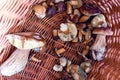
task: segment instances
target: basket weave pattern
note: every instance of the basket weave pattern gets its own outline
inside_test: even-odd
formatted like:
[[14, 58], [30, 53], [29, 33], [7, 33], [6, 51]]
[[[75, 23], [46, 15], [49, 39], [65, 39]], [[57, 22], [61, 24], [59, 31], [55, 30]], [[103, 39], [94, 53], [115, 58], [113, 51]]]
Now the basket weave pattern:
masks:
[[[24, 12], [23, 16], [19, 15], [21, 13], [15, 14], [17, 15], [17, 19], [16, 17], [8, 17], [9, 23], [12, 18], [12, 20], [14, 24], [9, 24], [9, 26], [5, 27], [3, 25], [2, 29], [4, 29], [1, 31], [0, 32], [0, 45], [4, 45], [5, 46], [0, 46], [0, 61], [1, 63], [4, 62], [15, 49], [15, 48], [8, 43], [5, 38], [4, 35], [8, 33], [12, 33], [24, 31], [31, 31], [40, 33], [46, 40], [47, 43], [44, 49], [44, 50], [39, 53], [36, 53], [37, 54], [36, 57], [42, 61], [38, 63], [30, 60], [28, 62], [25, 69], [21, 72], [17, 74], [10, 77], [1, 76], [1, 79], [4, 80], [55, 80], [59, 79], [62, 75], [62, 72], [56, 72], [52, 70], [52, 68], [54, 65], [54, 64], [60, 62], [57, 60], [59, 60], [58, 56], [55, 54], [54, 49], [55, 48], [59, 48], [64, 47], [66, 50], [66, 52], [61, 55], [64, 56], [75, 64], [80, 64], [82, 61], [83, 60], [81, 56], [77, 54], [78, 49], [81, 52], [84, 47], [82, 44], [75, 44], [67, 42], [63, 42], [60, 40], [54, 39], [52, 32], [53, 29], [59, 27], [60, 23], [63, 21], [66, 14], [65, 13], [61, 14], [59, 13], [54, 16], [51, 18], [38, 19], [34, 14], [34, 13], [31, 8], [32, 3], [33, 4], [39, 3], [42, 1], [36, 1], [32, 0], [31, 2], [28, 0], [25, 1], [24, 5], [21, 3], [24, 7], [26, 6], [26, 8], [22, 9], [22, 10], [27, 12]], [[93, 66], [91, 71], [88, 76], [87, 80], [119, 80], [120, 78], [120, 67], [119, 69], [120, 63], [120, 45], [119, 47], [120, 41], [120, 16], [120, 8], [119, 10], [120, 4], [120, 0], [83, 0], [87, 3], [91, 3], [97, 6], [102, 12], [106, 17], [107, 19], [108, 25], [113, 28], [112, 29], [114, 33], [112, 36], [108, 36], [107, 39], [107, 44], [108, 44], [105, 58], [103, 61], [99, 62], [97, 62], [93, 61]], [[31, 51], [31, 55], [35, 53], [34, 51]], [[17, 0], [12, 0], [14, 1], [18, 2], [17, 1]], [[19, 0], [18, 1], [22, 1], [24, 2], [23, 0]], [[21, 24], [20, 25], [21, 22], [20, 21], [24, 22]], [[1, 21], [2, 19], [2, 18], [0, 19]], [[1, 30], [1, 26], [0, 29]]]

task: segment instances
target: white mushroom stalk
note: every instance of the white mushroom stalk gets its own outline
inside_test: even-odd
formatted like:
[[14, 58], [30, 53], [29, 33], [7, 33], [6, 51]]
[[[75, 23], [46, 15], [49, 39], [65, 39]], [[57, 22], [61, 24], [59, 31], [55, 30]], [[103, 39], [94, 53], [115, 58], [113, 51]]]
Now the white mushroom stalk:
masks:
[[30, 52], [30, 50], [24, 50], [16, 49], [12, 54], [0, 67], [0, 73], [5, 76], [11, 76], [23, 70], [25, 67], [27, 63], [29, 54]]
[[103, 60], [104, 56], [104, 55], [106, 48], [105, 48], [107, 44], [106, 43], [106, 35], [97, 35], [95, 42], [92, 47], [92, 51], [93, 49], [92, 54], [92, 55], [95, 61], [96, 60], [98, 61]]
[[75, 37], [76, 39], [77, 33], [77, 29], [75, 24], [73, 23], [61, 23], [60, 28], [60, 32], [59, 30], [58, 35], [62, 41], [72, 41]]

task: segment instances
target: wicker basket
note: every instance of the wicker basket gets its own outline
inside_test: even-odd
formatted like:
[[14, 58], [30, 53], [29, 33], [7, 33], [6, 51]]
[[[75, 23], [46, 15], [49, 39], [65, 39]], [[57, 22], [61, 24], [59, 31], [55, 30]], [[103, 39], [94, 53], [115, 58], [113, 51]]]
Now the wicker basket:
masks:
[[[11, 54], [15, 49], [14, 47], [9, 44], [4, 36], [4, 35], [8, 33], [12, 33], [24, 31], [32, 31], [37, 32], [44, 36], [47, 42], [46, 48], [44, 48], [44, 50], [39, 53], [37, 53], [36, 57], [42, 60], [42, 61], [38, 63], [30, 60], [28, 62], [25, 69], [19, 73], [10, 77], [1, 76], [1, 80], [58, 80], [62, 76], [62, 72], [56, 72], [52, 70], [53, 65], [58, 62], [58, 58], [54, 51], [55, 47], [59, 48], [64, 47], [67, 51], [61, 55], [65, 56], [68, 59], [72, 60], [74, 64], [79, 64], [83, 61], [82, 56], [81, 56], [77, 54], [77, 50], [81, 51], [84, 46], [81, 44], [75, 44], [67, 42], [64, 42], [64, 43], [60, 40], [54, 39], [52, 34], [52, 30], [55, 28], [59, 27], [60, 24], [63, 20], [66, 14], [65, 13], [61, 14], [59, 13], [54, 16], [51, 18], [38, 19], [34, 14], [31, 8], [31, 5], [40, 3], [42, 1], [40, 0], [3, 0], [3, 2], [0, 7], [0, 25], [3, 25], [1, 26], [0, 27], [0, 64], [4, 62]], [[89, 3], [91, 3], [97, 6], [107, 18], [108, 25], [111, 27], [114, 33], [112, 36], [108, 36], [107, 39], [107, 44], [108, 44], [105, 58], [103, 61], [99, 62], [94, 61], [92, 62], [93, 66], [91, 71], [88, 76], [87, 80], [120, 80], [120, 54], [120, 45], [119, 47], [120, 41], [120, 15], [120, 0], [84, 0], [84, 2]], [[33, 51], [31, 51], [31, 55], [36, 53]], [[1, 14], [2, 11], [3, 14]]]

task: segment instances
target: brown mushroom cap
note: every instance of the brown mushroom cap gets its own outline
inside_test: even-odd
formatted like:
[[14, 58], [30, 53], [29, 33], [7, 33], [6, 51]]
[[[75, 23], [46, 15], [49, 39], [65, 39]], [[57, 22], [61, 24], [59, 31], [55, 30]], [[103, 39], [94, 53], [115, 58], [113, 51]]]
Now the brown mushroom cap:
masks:
[[39, 5], [35, 5], [34, 7], [33, 5], [33, 10], [37, 13], [41, 14], [39, 15], [45, 14], [46, 10], [47, 9], [43, 6]]
[[113, 31], [112, 33], [111, 29], [107, 28], [106, 29], [100, 28], [102, 29], [94, 29], [92, 33], [95, 34], [108, 35], [113, 35]]
[[41, 37], [40, 37], [39, 33], [27, 32], [29, 33], [26, 32], [21, 33], [11, 34], [6, 35], [6, 37], [10, 43], [14, 46], [19, 49], [32, 49], [40, 47], [43, 47], [45, 44], [45, 40]]

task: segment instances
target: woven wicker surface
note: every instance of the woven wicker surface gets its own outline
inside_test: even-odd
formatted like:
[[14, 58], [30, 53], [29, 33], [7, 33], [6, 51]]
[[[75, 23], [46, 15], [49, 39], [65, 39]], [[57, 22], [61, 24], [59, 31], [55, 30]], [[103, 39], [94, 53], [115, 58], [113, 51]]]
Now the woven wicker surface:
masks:
[[[81, 44], [77, 44], [68, 42], [64, 42], [53, 37], [52, 32], [53, 29], [59, 27], [60, 23], [63, 21], [66, 14], [64, 13], [60, 14], [60, 13], [57, 14], [51, 18], [38, 19], [34, 14], [34, 13], [30, 8], [27, 12], [27, 13], [23, 19], [23, 23], [18, 26], [17, 27], [18, 22], [16, 21], [14, 25], [12, 25], [9, 29], [5, 29], [9, 27], [7, 27], [4, 29], [3, 30], [4, 33], [0, 35], [0, 40], [1, 40], [0, 44], [3, 45], [5, 45], [0, 47], [1, 53], [0, 60], [1, 58], [1, 63], [4, 62], [15, 49], [15, 48], [8, 43], [4, 38], [4, 35], [7, 33], [12, 33], [24, 31], [34, 31], [39, 33], [45, 38], [47, 43], [44, 49], [44, 50], [39, 53], [37, 53], [36, 57], [42, 60], [42, 61], [38, 63], [30, 60], [28, 62], [25, 69], [21, 72], [17, 74], [10, 77], [8, 77], [2, 76], [1, 79], [4, 80], [57, 80], [62, 76], [62, 72], [56, 72], [52, 70], [52, 66], [53, 67], [55, 63], [58, 63], [58, 57], [54, 51], [54, 48], [59, 48], [64, 47], [66, 50], [66, 52], [61, 55], [64, 56], [68, 59], [72, 60], [74, 64], [80, 64], [82, 60], [83, 60], [81, 56], [77, 54], [78, 49], [80, 52], [84, 47], [82, 43]], [[97, 6], [102, 12], [106, 17], [107, 19], [108, 25], [113, 28], [112, 29], [114, 33], [112, 36], [108, 36], [107, 39], [107, 48], [106, 55], [104, 60], [100, 62], [93, 62], [93, 66], [91, 71], [88, 76], [87, 80], [120, 80], [120, 45], [119, 47], [120, 41], [120, 17], [120, 0], [83, 0], [87, 3], [91, 3]], [[36, 3], [40, 3], [40, 1], [35, 1], [33, 0], [33, 2], [28, 2], [25, 4], [29, 3], [29, 6]], [[33, 51], [31, 51], [31, 55], [36, 53]], [[17, 19], [20, 20], [22, 19]]]

